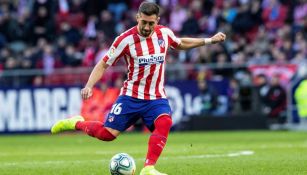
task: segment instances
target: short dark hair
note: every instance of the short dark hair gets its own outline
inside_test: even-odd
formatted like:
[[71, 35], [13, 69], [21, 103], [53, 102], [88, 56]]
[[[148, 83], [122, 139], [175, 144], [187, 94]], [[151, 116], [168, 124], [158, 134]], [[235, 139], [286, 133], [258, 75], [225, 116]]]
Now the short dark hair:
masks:
[[156, 3], [148, 2], [144, 1], [146, 2], [142, 2], [139, 7], [138, 13], [142, 13], [149, 16], [154, 15], [160, 16], [159, 15], [159, 7]]

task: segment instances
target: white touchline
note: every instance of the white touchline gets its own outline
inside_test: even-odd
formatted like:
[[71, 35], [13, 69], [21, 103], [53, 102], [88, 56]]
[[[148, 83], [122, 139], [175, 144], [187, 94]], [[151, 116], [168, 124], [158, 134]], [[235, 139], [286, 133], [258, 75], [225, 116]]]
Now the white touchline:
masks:
[[195, 159], [210, 158], [227, 157], [231, 157], [246, 156], [253, 155], [254, 153], [254, 151], [249, 150], [245, 150], [243, 151], [233, 152], [225, 154], [212, 154], [196, 155], [184, 156], [168, 157], [162, 157], [159, 159]]
[[[74, 164], [93, 163], [109, 162], [109, 159], [100, 159], [98, 160], [57, 160], [41, 161], [37, 161], [17, 162], [4, 162], [0, 164], [0, 167], [11, 166], [29, 166], [33, 165], [38, 166], [43, 166], [53, 164], [73, 163]], [[251, 150], [242, 150], [244, 151], [229, 152], [231, 153], [221, 154], [207, 154], [199, 155], [179, 156], [175, 156], [163, 157], [163, 155], [160, 159], [162, 160], [179, 159], [195, 159], [212, 158], [229, 157], [248, 156], [253, 155], [255, 152]], [[144, 160], [144, 158], [137, 158], [134, 160]]]

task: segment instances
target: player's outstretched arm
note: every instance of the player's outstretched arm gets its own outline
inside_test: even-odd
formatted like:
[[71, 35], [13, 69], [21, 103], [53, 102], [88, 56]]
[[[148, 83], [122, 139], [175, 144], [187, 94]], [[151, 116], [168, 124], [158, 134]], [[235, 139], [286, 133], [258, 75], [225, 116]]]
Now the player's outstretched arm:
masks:
[[226, 37], [225, 33], [219, 32], [213, 36], [209, 38], [180, 38], [181, 40], [181, 42], [176, 49], [179, 50], [185, 50], [189, 49], [206, 45], [210, 44], [214, 44], [219, 43], [225, 41]]
[[95, 66], [91, 73], [89, 78], [88, 81], [85, 86], [81, 91], [81, 95], [83, 99], [87, 99], [92, 96], [92, 89], [96, 83], [100, 80], [108, 66], [105, 62], [101, 59]]

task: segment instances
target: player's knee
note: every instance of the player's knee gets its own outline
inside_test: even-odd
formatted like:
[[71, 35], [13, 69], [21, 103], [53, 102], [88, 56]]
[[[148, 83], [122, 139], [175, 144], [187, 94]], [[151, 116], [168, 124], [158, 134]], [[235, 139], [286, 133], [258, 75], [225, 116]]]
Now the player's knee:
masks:
[[155, 127], [158, 128], [164, 128], [169, 130], [171, 128], [172, 124], [172, 120], [170, 116], [168, 115], [162, 115], [164, 116], [160, 116], [155, 122]]
[[100, 131], [98, 132], [96, 132], [98, 133], [94, 136], [100, 140], [105, 141], [112, 141], [116, 139], [116, 135], [115, 137], [111, 132], [106, 129], [107, 128], [102, 127]]
[[171, 128], [173, 123], [171, 117], [169, 116], [165, 116], [164, 119], [165, 117], [164, 121], [164, 125], [165, 127], [170, 129]]

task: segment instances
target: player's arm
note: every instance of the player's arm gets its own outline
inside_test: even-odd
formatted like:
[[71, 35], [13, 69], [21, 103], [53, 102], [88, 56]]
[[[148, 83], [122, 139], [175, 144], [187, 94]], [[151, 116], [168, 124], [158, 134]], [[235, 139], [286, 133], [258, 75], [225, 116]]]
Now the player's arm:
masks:
[[113, 43], [106, 55], [97, 63], [91, 73], [87, 83], [86, 82], [86, 86], [81, 90], [81, 95], [83, 99], [87, 99], [92, 96], [92, 89], [97, 82], [101, 79], [104, 73], [107, 68], [115, 63], [116, 63], [117, 59], [118, 59], [123, 55], [125, 51], [124, 51], [127, 45], [127, 43], [123, 41], [124, 36], [120, 36], [116, 38]]
[[189, 49], [206, 45], [210, 44], [214, 44], [219, 43], [225, 41], [226, 37], [227, 36], [223, 33], [219, 32], [210, 38], [180, 38], [181, 42], [176, 48], [178, 50], [185, 50]]
[[92, 96], [92, 89], [97, 82], [101, 79], [105, 71], [108, 67], [109, 65], [105, 63], [105, 62], [102, 58], [95, 66], [91, 73], [89, 78], [85, 86], [81, 91], [81, 95], [83, 99], [87, 99]]

